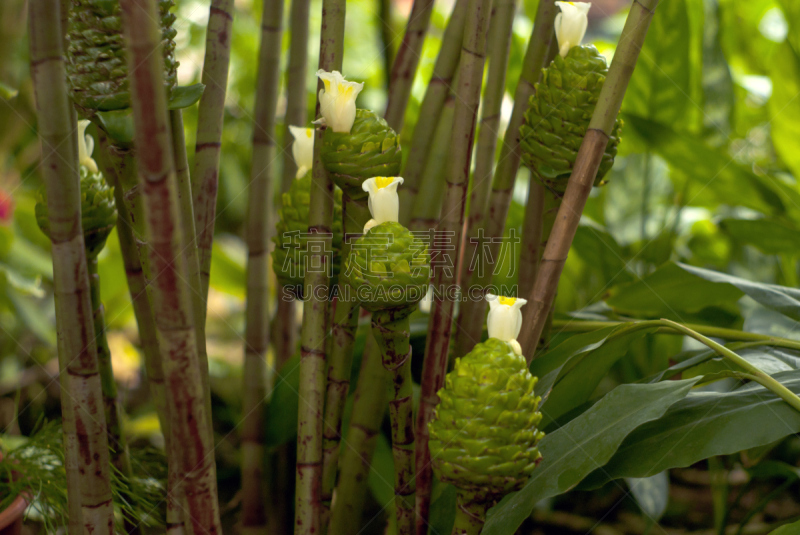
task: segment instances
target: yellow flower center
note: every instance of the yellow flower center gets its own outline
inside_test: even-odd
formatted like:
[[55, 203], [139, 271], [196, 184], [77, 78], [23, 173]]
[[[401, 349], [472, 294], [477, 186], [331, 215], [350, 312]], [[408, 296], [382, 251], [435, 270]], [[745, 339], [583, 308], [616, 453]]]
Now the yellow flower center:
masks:
[[313, 129], [309, 128], [306, 128], [305, 130], [307, 138], [311, 138], [312, 136]]
[[378, 189], [382, 189], [391, 185], [393, 181], [393, 177], [375, 177], [375, 183], [378, 188]]
[[350, 84], [344, 85], [346, 84], [340, 83], [338, 85], [338, 91], [345, 97], [350, 97], [352, 93], [354, 87]]
[[324, 88], [326, 92], [329, 92], [331, 88], [330, 86], [330, 82], [328, 79], [322, 78], [323, 84], [324, 84]]
[[516, 301], [516, 298], [512, 297], [500, 296], [498, 296], [498, 303], [502, 305], [513, 306]]

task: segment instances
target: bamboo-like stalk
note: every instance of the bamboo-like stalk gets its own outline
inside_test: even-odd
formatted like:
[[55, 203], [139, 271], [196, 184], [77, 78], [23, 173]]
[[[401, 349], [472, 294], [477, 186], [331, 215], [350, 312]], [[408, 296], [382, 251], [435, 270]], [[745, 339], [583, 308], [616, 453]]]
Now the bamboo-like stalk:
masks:
[[[455, 100], [453, 128], [445, 175], [447, 183], [438, 231], [452, 239], [455, 253], [452, 258], [457, 259], [459, 254], [469, 173], [477, 112], [480, 99], [488, 26], [491, 13], [491, 0], [470, 0], [465, 24], [458, 80], [458, 85], [454, 88]], [[423, 533], [427, 526], [432, 478], [428, 445], [428, 424], [438, 399], [437, 392], [444, 384], [451, 334], [454, 300], [443, 298], [451, 293], [446, 290], [457, 283], [457, 264], [451, 266], [432, 266], [434, 295], [427, 336], [421, 388], [420, 407], [416, 424], [417, 515], [417, 531]], [[444, 258], [434, 252], [442, 246], [443, 240], [437, 240], [430, 245], [432, 258]]]
[[[484, 92], [476, 152], [467, 223], [467, 238], [463, 246], [464, 252], [460, 278], [461, 283], [465, 284], [470, 280], [472, 273], [477, 265], [475, 255], [482, 250], [477, 247], [482, 235], [482, 227], [491, 187], [503, 98], [505, 94], [505, 85], [513, 23], [516, 7], [516, 0], [494, 0], [488, 40], [488, 66], [487, 84]], [[460, 346], [466, 340], [469, 345], [476, 338], [475, 333], [456, 330], [455, 355], [462, 356], [467, 353]]]
[[[295, 534], [318, 534], [322, 528], [321, 482], [322, 470], [323, 417], [326, 375], [325, 349], [330, 313], [326, 292], [320, 295], [320, 289], [328, 289], [330, 282], [329, 258], [323, 251], [331, 251], [333, 207], [333, 184], [321, 160], [324, 129], [319, 127], [315, 132], [314, 154], [309, 207], [309, 233], [318, 233], [322, 252], [309, 254], [307, 265], [319, 265], [324, 269], [306, 272], [304, 282], [306, 299], [304, 303], [303, 323], [301, 333], [301, 354], [298, 423], [296, 477]], [[341, 70], [343, 55], [346, 1], [342, 0], [323, 0], [320, 41], [319, 68], [326, 71]], [[319, 110], [319, 93], [316, 104]]]
[[[524, 60], [521, 74], [515, 91], [514, 106], [504, 137], [494, 178], [488, 207], [481, 227], [488, 242], [479, 244], [481, 254], [488, 258], [496, 258], [501, 244], [499, 239], [503, 235], [515, 180], [520, 162], [519, 145], [520, 141], [519, 132], [530, 97], [534, 92], [534, 85], [539, 80], [553, 37], [553, 22], [557, 10], [553, 0], [540, 0], [538, 6], [533, 29]], [[471, 299], [464, 301], [461, 306], [456, 329], [460, 337], [457, 344], [459, 355], [466, 354], [479, 340], [473, 334], [481, 331], [485, 320], [486, 304], [485, 300], [475, 299], [471, 295]], [[493, 269], [474, 270], [469, 281], [463, 281], [471, 290], [477, 288], [483, 291], [492, 281]]]
[[412, 138], [411, 148], [403, 172], [404, 182], [403, 187], [399, 189], [400, 208], [399, 219], [401, 223], [408, 221], [415, 201], [433, 137], [443, 104], [451, 90], [451, 85], [459, 63], [469, 0], [457, 0], [442, 39], [442, 44], [422, 102]]
[[[328, 365], [323, 430], [323, 452], [322, 491], [323, 514], [328, 517], [339, 461], [342, 419], [346, 400], [349, 389], [353, 355], [360, 308], [359, 304], [353, 299], [339, 299], [333, 312], [331, 351], [328, 357]], [[343, 224], [345, 233], [341, 256], [344, 260], [349, 256], [351, 244], [362, 235], [364, 226], [371, 216], [367, 204], [367, 199], [354, 200], [343, 192]], [[340, 285], [340, 296], [345, 288]]]
[[161, 43], [155, 0], [121, 0], [132, 100], [139, 179], [145, 211], [149, 261], [154, 275], [152, 282], [152, 302], [165, 373], [170, 421], [170, 445], [179, 458], [187, 505], [187, 514], [194, 533], [221, 533], [214, 466], [213, 445], [208, 434], [209, 423], [204, 404], [204, 390], [198, 360], [190, 293], [189, 269], [182, 251], [186, 244], [183, 235], [173, 156], [171, 134], [163, 82], [163, 58], [160, 52]]
[[390, 375], [382, 364], [381, 353], [370, 330], [367, 334], [367, 340], [354, 397], [352, 414], [348, 429], [346, 445], [341, 454], [339, 479], [336, 488], [336, 498], [332, 506], [328, 535], [356, 535], [359, 531], [368, 485], [368, 478], [371, 462], [386, 409], [391, 380]]
[[[30, 0], [29, 7], [31, 67], [38, 114], [38, 129], [42, 147], [42, 176], [45, 187], [52, 246], [53, 274], [60, 369], [62, 380], [62, 411], [67, 470], [71, 476], [68, 480], [68, 499], [70, 512], [77, 512], [76, 501], [80, 503], [81, 524], [87, 533], [113, 533], [114, 524], [110, 477], [109, 452], [93, 320], [88, 271], [81, 220], [81, 200], [75, 123], [71, 115], [66, 83], [59, 0]], [[70, 522], [73, 530], [77, 523]]]
[[380, 44], [384, 66], [383, 70], [384, 80], [388, 90], [390, 90], [391, 71], [394, 60], [392, 20], [392, 0], [375, 0], [378, 5], [375, 11], [376, 25], [380, 30], [381, 43]]
[[403, 128], [404, 117], [420, 58], [422, 54], [422, 48], [428, 28], [434, 4], [434, 0], [414, 0], [413, 6], [409, 15], [405, 33], [392, 66], [388, 84], [388, 97], [386, 111], [384, 117], [390, 126], [399, 134]]
[[267, 489], [264, 483], [264, 437], [263, 428], [264, 400], [266, 396], [266, 357], [268, 345], [269, 301], [268, 286], [270, 225], [272, 180], [274, 172], [272, 164], [276, 156], [275, 129], [275, 114], [279, 92], [283, 4], [283, 0], [267, 0], [263, 5], [259, 59], [254, 110], [253, 148], [245, 232], [248, 253], [247, 270], [247, 292], [245, 312], [245, 330], [242, 441], [242, 533], [267, 534]]
[[289, 29], [290, 39], [288, 63], [286, 69], [286, 86], [287, 100], [283, 133], [283, 172], [280, 191], [287, 192], [296, 176], [297, 166], [292, 156], [291, 146], [293, 139], [288, 126], [306, 126], [308, 114], [306, 76], [309, 34], [309, 10], [310, 0], [291, 0]]
[[420, 232], [429, 231], [436, 228], [438, 224], [446, 183], [444, 179], [444, 172], [449, 150], [453, 124], [455, 98], [450, 94], [444, 105], [435, 133], [431, 150], [423, 174], [423, 178], [419, 196], [414, 205], [411, 220], [408, 227], [412, 232]]
[[604, 151], [643, 43], [658, 0], [637, 0], [632, 5], [588, 129], [581, 146], [560, 208], [543, 255], [542, 262], [535, 286], [529, 296], [529, 303], [519, 341], [528, 362], [533, 359], [538, 341], [547, 321], [549, 311], [553, 303], [559, 279], [587, 199], [592, 187]]
[[[197, 242], [200, 264], [200, 274], [203, 290], [203, 301], [207, 300], [208, 293], [219, 174], [219, 164], [223, 126], [225, 100], [229, 66], [234, 4], [234, 0], [211, 0], [206, 34], [205, 53], [201, 82], [206, 86], [198, 106], [198, 119], [192, 185], [196, 223]], [[205, 315], [197, 321], [205, 322]]]

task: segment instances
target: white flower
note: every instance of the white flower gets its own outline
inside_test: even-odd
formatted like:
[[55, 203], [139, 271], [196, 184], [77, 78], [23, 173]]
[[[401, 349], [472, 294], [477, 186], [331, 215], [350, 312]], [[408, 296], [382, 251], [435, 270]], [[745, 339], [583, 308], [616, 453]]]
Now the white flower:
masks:
[[429, 284], [426, 294], [419, 303], [419, 310], [424, 314], [428, 314], [430, 313], [433, 301], [433, 286]]
[[320, 113], [325, 124], [335, 132], [344, 133], [350, 133], [356, 114], [355, 100], [363, 88], [364, 83], [348, 82], [337, 70], [330, 73], [320, 69], [316, 74], [323, 82], [324, 88], [319, 91]]
[[588, 23], [587, 15], [591, 6], [590, 2], [564, 2], [558, 1], [554, 3], [562, 10], [555, 18], [555, 32], [561, 57], [565, 57], [572, 47], [580, 45], [586, 31]]
[[298, 169], [297, 168], [296, 178], [301, 178], [312, 168], [314, 140], [314, 129], [294, 126], [289, 125], [289, 129], [294, 139], [292, 146], [292, 154]]
[[94, 141], [91, 135], [85, 133], [86, 128], [90, 125], [90, 120], [78, 120], [78, 138], [79, 160], [79, 165], [86, 167], [90, 173], [98, 173], [98, 167], [92, 156], [94, 145]]
[[374, 177], [364, 181], [361, 188], [369, 194], [368, 205], [373, 218], [368, 221], [364, 227], [365, 234], [371, 228], [381, 223], [391, 221], [397, 222], [399, 213], [399, 200], [397, 192], [398, 185], [402, 184], [404, 180], [402, 177]]
[[492, 294], [487, 294], [486, 298], [490, 306], [490, 310], [487, 321], [488, 334], [490, 338], [495, 338], [509, 343], [517, 355], [521, 355], [521, 348], [516, 339], [518, 337], [522, 324], [522, 315], [520, 308], [528, 302], [524, 299], [501, 296], [496, 296]]

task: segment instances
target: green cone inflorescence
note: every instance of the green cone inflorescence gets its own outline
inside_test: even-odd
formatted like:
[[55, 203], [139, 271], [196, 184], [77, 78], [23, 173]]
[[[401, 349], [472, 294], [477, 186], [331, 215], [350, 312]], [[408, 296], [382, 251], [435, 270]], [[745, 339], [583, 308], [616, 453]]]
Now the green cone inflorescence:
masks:
[[[557, 56], [549, 66], [542, 71], [542, 80], [536, 84], [535, 94], [531, 97], [520, 131], [523, 162], [539, 180], [556, 193], [564, 193], [581, 144], [586, 132], [608, 70], [605, 58], [591, 45], [573, 46], [564, 58]], [[601, 185], [606, 174], [612, 167], [617, 150], [621, 121], [618, 117], [615, 124], [597, 174], [595, 186]]]
[[[91, 259], [96, 258], [105, 245], [107, 239], [117, 220], [117, 212], [113, 194], [113, 188], [109, 186], [100, 172], [92, 173], [84, 166], [80, 166], [81, 202], [81, 216], [87, 258]], [[47, 204], [42, 194], [35, 207], [36, 220], [43, 233], [50, 238], [50, 227]]]
[[[66, 68], [74, 102], [85, 110], [107, 111], [128, 108], [131, 103], [119, 0], [73, 0], [69, 18], [67, 60]], [[158, 0], [161, 27], [165, 70], [165, 84], [170, 91], [175, 86], [178, 63], [175, 57], [175, 38], [176, 30], [172, 27], [176, 17], [170, 10], [175, 0]]]
[[542, 417], [537, 409], [541, 398], [533, 392], [538, 379], [530, 374], [523, 356], [516, 355], [509, 343], [493, 338], [478, 345], [464, 357], [456, 360], [454, 369], [446, 375], [444, 388], [438, 392], [440, 401], [429, 424], [429, 444], [434, 472], [440, 480], [454, 484], [459, 490], [459, 501], [466, 507], [486, 508], [509, 492], [521, 489], [542, 457], [536, 445], [544, 434], [536, 428]]
[[399, 174], [402, 160], [399, 138], [392, 128], [380, 117], [371, 110], [357, 109], [355, 120], [349, 134], [335, 132], [329, 128], [325, 131], [322, 153], [322, 160], [333, 181], [352, 199], [359, 199], [367, 196], [362, 187], [363, 180], [377, 176], [395, 176]]
[[[272, 239], [276, 244], [273, 254], [273, 268], [279, 281], [286, 286], [302, 287], [306, 270], [306, 263], [314, 238], [308, 234], [310, 191], [312, 179], [311, 172], [293, 182], [288, 192], [283, 193], [275, 235]], [[334, 195], [334, 205], [332, 246], [333, 252], [332, 277], [338, 277], [340, 266], [340, 252], [342, 244], [342, 192], [336, 187]]]

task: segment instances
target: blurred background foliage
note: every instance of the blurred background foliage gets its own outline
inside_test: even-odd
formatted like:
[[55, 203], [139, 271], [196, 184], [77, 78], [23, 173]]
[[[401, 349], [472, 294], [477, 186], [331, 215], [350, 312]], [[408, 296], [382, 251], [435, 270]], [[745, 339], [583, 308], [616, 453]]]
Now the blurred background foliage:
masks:
[[[593, 190], [558, 289], [557, 318], [604, 319], [666, 317], [680, 321], [761, 332], [800, 340], [796, 320], [766, 309], [741, 292], [718, 288], [679, 267], [678, 263], [721, 271], [753, 281], [797, 287], [800, 243], [800, 3], [795, 0], [666, 0], [659, 6], [623, 105], [621, 151], [605, 187]], [[41, 415], [58, 418], [52, 278], [48, 241], [35, 224], [33, 208], [40, 183], [37, 167], [40, 152], [28, 65], [25, 0], [0, 1], [0, 423], [7, 432], [27, 434]], [[208, 328], [221, 485], [224, 512], [235, 510], [239, 476], [236, 426], [240, 410], [245, 248], [241, 237], [251, 153], [251, 127], [261, 6], [260, 0], [237, 0], [226, 110]], [[161, 443], [157, 424], [142, 376], [136, 331], [117, 240], [113, 235], [100, 258], [100, 273], [115, 371], [123, 387], [129, 430], [142, 442]], [[348, 0], [344, 72], [349, 79], [366, 82], [358, 106], [382, 112], [386, 99], [386, 66], [401, 41], [412, 0]], [[603, 393], [618, 383], [635, 381], [667, 367], [676, 353], [697, 348], [681, 338], [647, 334], [632, 342], [597, 389]], [[182, 86], [200, 81], [208, 1], [176, 0], [179, 79]], [[439, 0], [436, 5], [401, 135], [407, 148], [452, 2]], [[629, 5], [622, 0], [594, 1], [587, 38], [610, 60]], [[287, 365], [272, 399], [268, 437], [272, 445], [292, 439], [297, 370]], [[514, 24], [501, 131], [505, 130], [537, 0], [523, 0]], [[312, 0], [307, 80], [309, 109], [314, 105], [321, 0]], [[379, 442], [373, 488], [377, 504], [391, 499], [391, 459], [388, 441]], [[527, 192], [528, 171], [520, 171], [507, 227], [520, 229]], [[798, 440], [790, 438], [779, 447], [781, 457], [797, 465]], [[513, 284], [515, 255], [509, 255], [495, 282]], [[197, 109], [185, 109], [187, 143], [193, 148]], [[414, 332], [424, 333], [425, 318], [419, 313]], [[284, 114], [285, 95], [278, 101], [278, 118]], [[745, 458], [760, 459], [765, 452], [747, 452]], [[556, 328], [554, 344], [567, 335]], [[388, 11], [391, 17], [385, 25], [380, 15]], [[797, 503], [789, 513], [800, 514]], [[290, 40], [284, 35], [284, 53]]]

